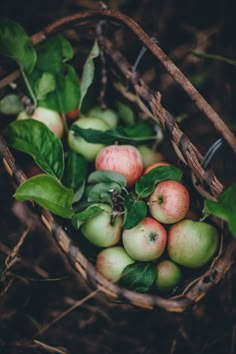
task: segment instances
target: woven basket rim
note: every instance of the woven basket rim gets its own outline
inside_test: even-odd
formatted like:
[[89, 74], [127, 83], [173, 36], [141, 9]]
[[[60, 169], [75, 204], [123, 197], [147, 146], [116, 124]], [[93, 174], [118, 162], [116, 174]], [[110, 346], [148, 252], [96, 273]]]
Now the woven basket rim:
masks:
[[[94, 287], [105, 294], [111, 299], [116, 302], [121, 301], [140, 307], [150, 309], [157, 307], [162, 308], [171, 312], [181, 312], [186, 311], [199, 301], [203, 297], [207, 294], [214, 284], [218, 283], [229, 269], [232, 263], [232, 256], [235, 251], [236, 245], [232, 239], [228, 242], [222, 255], [213, 262], [210, 268], [201, 276], [199, 280], [191, 285], [187, 292], [179, 296], [168, 299], [158, 295], [144, 294], [137, 293], [121, 287], [108, 281], [95, 271], [95, 266], [89, 262], [82, 252], [74, 244], [63, 228], [55, 220], [51, 213], [42, 209], [41, 212], [41, 218], [44, 224], [53, 235], [59, 245], [71, 262], [74, 268]], [[210, 168], [204, 170], [201, 165], [202, 157], [197, 149], [180, 129], [172, 116], [161, 104], [161, 97], [159, 93], [153, 94], [141, 79], [137, 75], [133, 76], [130, 70], [130, 65], [122, 55], [116, 50], [108, 39], [105, 39], [105, 44], [104, 48], [107, 55], [109, 55], [115, 65], [114, 52], [122, 58], [124, 64], [120, 70], [125, 77], [133, 86], [135, 91], [149, 107], [153, 115], [153, 119], [161, 123], [164, 130], [170, 134], [173, 146], [176, 150], [177, 156], [192, 170], [193, 178], [205, 183], [209, 186], [210, 191], [206, 192], [204, 188], [199, 192], [202, 194], [207, 193], [207, 197], [217, 198], [222, 191], [223, 187]], [[34, 46], [43, 41], [50, 35], [58, 32], [68, 27], [73, 26], [77, 27], [85, 21], [89, 21], [98, 20], [105, 17], [118, 20], [125, 24], [138, 35], [138, 38], [145, 42], [148, 37], [148, 44], [152, 40], [131, 18], [117, 11], [111, 10], [89, 10], [65, 17], [52, 23], [41, 31], [31, 36], [31, 40]], [[5, 168], [18, 184], [27, 179], [24, 173], [18, 166], [4, 139], [0, 136], [0, 150]]]

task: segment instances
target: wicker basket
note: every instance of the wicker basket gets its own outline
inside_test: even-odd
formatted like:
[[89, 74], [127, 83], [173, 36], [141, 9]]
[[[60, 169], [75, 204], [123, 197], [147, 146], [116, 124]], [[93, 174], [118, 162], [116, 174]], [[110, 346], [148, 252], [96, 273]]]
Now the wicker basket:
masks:
[[[189, 285], [180, 295], [170, 298], [147, 294], [142, 294], [130, 291], [109, 282], [96, 272], [94, 265], [90, 263], [86, 257], [72, 241], [62, 226], [56, 222], [50, 212], [38, 208], [42, 222], [55, 238], [59, 246], [63, 250], [73, 266], [89, 284], [91, 288], [96, 289], [104, 294], [112, 301], [129, 304], [142, 308], [154, 309], [152, 308], [159, 307], [171, 312], [182, 312], [188, 310], [207, 294], [209, 290], [223, 278], [233, 262], [233, 256], [235, 252], [235, 243], [231, 237], [223, 243], [222, 251], [213, 261], [208, 270]], [[151, 117], [160, 123], [175, 149], [177, 156], [186, 166], [191, 171], [193, 184], [197, 191], [205, 198], [216, 199], [224, 188], [211, 169], [203, 169], [202, 164], [203, 157], [197, 149], [180, 129], [171, 114], [161, 105], [161, 97], [159, 93], [153, 93], [143, 81], [139, 78], [137, 73], [133, 73], [130, 65], [120, 52], [116, 50], [108, 39], [104, 38], [103, 43], [104, 51], [112, 64], [112, 70], [114, 74], [114, 86], [118, 81], [117, 77], [122, 77], [139, 98], [138, 103], [141, 109], [148, 111]], [[43, 41], [52, 34], [62, 32], [66, 29], [75, 28], [79, 31], [81, 25], [93, 25], [102, 19], [121, 22], [127, 26], [164, 66], [167, 70], [192, 99], [201, 111], [204, 112], [231, 147], [236, 153], [236, 140], [231, 132], [220, 118], [186, 78], [145, 32], [130, 18], [117, 11], [107, 10], [84, 11], [64, 18], [53, 23], [31, 37], [31, 41], [35, 45]], [[20, 185], [26, 178], [24, 173], [18, 166], [4, 139], [0, 136], [0, 151], [4, 167], [15, 182]], [[0, 82], [2, 87], [9, 81], [9, 77]], [[16, 72], [10, 76], [13, 80], [20, 74]]]

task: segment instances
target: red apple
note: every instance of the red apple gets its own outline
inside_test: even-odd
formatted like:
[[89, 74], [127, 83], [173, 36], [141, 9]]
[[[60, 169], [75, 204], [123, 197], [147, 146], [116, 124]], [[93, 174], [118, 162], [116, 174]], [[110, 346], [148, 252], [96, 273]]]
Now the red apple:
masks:
[[142, 174], [143, 170], [143, 166], [142, 159], [140, 152], [134, 146], [128, 145], [111, 145], [103, 148], [97, 155], [95, 164], [97, 170], [106, 170], [116, 172], [122, 174], [126, 177], [127, 181], [127, 186], [131, 186], [139, 179]]
[[127, 266], [133, 263], [134, 263], [134, 261], [126, 252], [123, 247], [117, 246], [113, 247], [111, 247], [106, 249], [102, 251], [98, 254], [96, 262], [96, 266], [97, 272], [104, 276], [106, 279], [112, 282], [116, 282], [120, 280], [123, 271], [126, 267]]
[[179, 221], [184, 218], [188, 211], [189, 207], [189, 194], [185, 186], [179, 182], [174, 181], [170, 180], [166, 180], [158, 184], [149, 199], [149, 209], [151, 216], [160, 222], [166, 224], [170, 224], [175, 223]]
[[146, 174], [156, 167], [163, 166], [172, 166], [168, 163], [163, 161], [164, 162], [156, 162], [152, 164], [145, 169], [143, 174], [145, 175]]
[[219, 237], [216, 229], [211, 225], [204, 222], [194, 221], [188, 219], [184, 219], [176, 224], [171, 226], [168, 236], [168, 249], [169, 257], [176, 263], [186, 267], [193, 268], [197, 268], [202, 266], [206, 264], [213, 257], [217, 250], [219, 243]]
[[165, 249], [167, 241], [167, 233], [164, 227], [158, 222], [152, 218], [146, 216], [138, 225], [133, 228], [128, 230], [124, 230], [122, 235], [123, 243], [124, 247], [127, 252], [134, 260], [143, 261], [149, 261], [154, 260], [160, 257], [163, 253]]

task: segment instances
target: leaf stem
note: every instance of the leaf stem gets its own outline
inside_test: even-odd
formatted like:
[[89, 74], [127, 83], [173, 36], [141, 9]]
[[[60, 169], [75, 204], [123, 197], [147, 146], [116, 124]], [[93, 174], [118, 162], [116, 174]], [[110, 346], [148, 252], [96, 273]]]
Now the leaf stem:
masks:
[[22, 67], [20, 65], [20, 70], [23, 77], [25, 83], [32, 99], [35, 107], [37, 106], [37, 99], [30, 84], [26, 74], [25, 73]]

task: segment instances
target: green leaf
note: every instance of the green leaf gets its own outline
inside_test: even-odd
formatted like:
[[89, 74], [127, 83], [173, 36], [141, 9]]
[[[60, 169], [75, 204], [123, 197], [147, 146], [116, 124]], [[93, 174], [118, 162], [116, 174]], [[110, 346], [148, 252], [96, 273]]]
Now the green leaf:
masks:
[[85, 191], [86, 182], [84, 179], [83, 183], [78, 187], [79, 188], [75, 191], [73, 199], [73, 204], [76, 203], [81, 200], [82, 197]]
[[54, 91], [56, 88], [56, 84], [54, 76], [50, 73], [44, 72], [46, 73], [43, 73], [39, 80], [37, 82], [35, 86], [35, 90], [36, 96], [38, 100], [44, 100], [50, 92]]
[[92, 172], [88, 178], [88, 183], [92, 184], [101, 183], [110, 183], [114, 182], [118, 184], [122, 187], [126, 187], [127, 183], [126, 177], [123, 175], [119, 173], [110, 171], [99, 170], [97, 171]]
[[135, 126], [130, 127], [128, 126], [123, 128], [123, 131], [127, 136], [132, 137], [144, 137], [146, 138], [150, 136], [154, 136], [155, 133], [154, 132], [152, 127], [149, 122], [140, 121], [138, 122], [136, 122]]
[[46, 125], [42, 123], [32, 119], [27, 119], [25, 120], [19, 120], [15, 121], [8, 125], [4, 132], [4, 135], [9, 144], [13, 146], [16, 149], [24, 152], [32, 156], [35, 161], [41, 169], [47, 173], [60, 179], [62, 178], [64, 167], [64, 155], [62, 143], [60, 139], [52, 132], [48, 129]]
[[230, 230], [235, 237], [236, 235], [236, 184], [234, 184], [223, 192], [219, 197], [218, 201], [214, 202], [209, 200], [205, 200], [204, 206], [204, 210], [223, 220], [227, 222]]
[[149, 291], [153, 284], [154, 284], [157, 274], [156, 268], [154, 264], [150, 263], [143, 263], [139, 262], [141, 263], [134, 263], [127, 266], [124, 270], [122, 274], [121, 280], [121, 284], [125, 287], [131, 290], [138, 292], [145, 292]]
[[129, 193], [129, 194], [125, 199], [125, 204], [124, 202], [125, 210], [125, 216], [123, 225], [123, 229], [130, 229], [134, 227], [146, 216], [147, 212], [147, 207], [146, 203], [142, 201], [138, 201], [133, 193]]
[[126, 125], [130, 126], [134, 126], [135, 122], [135, 116], [133, 110], [127, 105], [120, 101], [116, 101], [116, 105], [117, 111], [119, 117], [125, 124]]
[[64, 187], [57, 179], [48, 175], [44, 174], [35, 176], [21, 184], [17, 189], [14, 195], [16, 199], [21, 201], [32, 200], [34, 201], [42, 207], [49, 210], [56, 215], [66, 218], [71, 218], [73, 214], [72, 205], [73, 191]]
[[84, 157], [73, 151], [70, 151], [68, 157], [66, 166], [63, 178], [63, 183], [66, 187], [71, 188], [74, 190], [78, 190], [81, 186], [83, 183], [86, 177], [87, 171], [87, 162], [84, 158]]
[[86, 208], [86, 209], [81, 212], [75, 214], [72, 219], [72, 225], [77, 229], [79, 229], [81, 225], [92, 217], [96, 216], [97, 215], [103, 211], [103, 209], [96, 205], [93, 205]]
[[121, 185], [115, 182], [109, 182], [111, 183], [105, 182], [107, 183], [98, 183], [93, 186], [89, 191], [87, 200], [90, 202], [90, 201], [99, 202], [108, 202], [109, 200], [109, 204], [112, 204], [112, 193], [116, 192], [114, 193], [120, 194], [122, 190], [122, 189]]
[[18, 95], [10, 94], [1, 99], [0, 104], [0, 113], [7, 115], [16, 115], [23, 111], [24, 110], [24, 106], [19, 96]]
[[141, 198], [145, 198], [149, 196], [154, 190], [156, 184], [161, 182], [165, 180], [169, 180], [180, 181], [182, 177], [182, 171], [176, 167], [174, 166], [158, 166], [145, 175], [144, 175], [136, 182], [135, 187], [135, 191], [137, 195]]
[[82, 74], [81, 87], [81, 93], [79, 107], [81, 108], [84, 98], [86, 94], [94, 79], [94, 75], [95, 69], [94, 59], [98, 57], [100, 53], [99, 47], [97, 41], [95, 41], [90, 53], [84, 65]]
[[141, 142], [151, 140], [155, 140], [157, 136], [137, 137], [131, 137], [127, 136], [124, 132], [118, 130], [118, 129], [114, 130], [100, 131], [93, 129], [85, 129], [81, 128], [74, 124], [71, 128], [75, 133], [82, 137], [87, 141], [91, 143], [101, 143], [101, 141], [106, 145], [111, 145], [118, 141], [119, 142], [125, 144], [129, 144], [132, 142]]
[[32, 71], [36, 61], [36, 52], [32, 45], [28, 36], [23, 28], [17, 23], [9, 19], [0, 19], [0, 53], [9, 57], [16, 61], [21, 68], [26, 72], [29, 73]]

